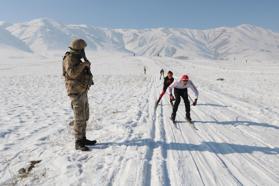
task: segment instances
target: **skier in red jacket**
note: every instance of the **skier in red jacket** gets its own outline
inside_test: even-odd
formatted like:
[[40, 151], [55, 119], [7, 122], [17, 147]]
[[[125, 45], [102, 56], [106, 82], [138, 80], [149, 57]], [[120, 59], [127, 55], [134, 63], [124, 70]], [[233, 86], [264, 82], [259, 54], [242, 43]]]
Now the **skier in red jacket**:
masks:
[[[169, 86], [170, 85], [172, 84], [174, 80], [173, 76], [173, 72], [172, 71], [168, 71], [167, 75], [164, 79], [163, 89], [160, 95], [158, 100], [156, 102], [156, 106], [154, 107], [157, 107], [161, 99], [165, 93], [167, 89]], [[170, 101], [171, 103], [172, 105], [172, 101]]]

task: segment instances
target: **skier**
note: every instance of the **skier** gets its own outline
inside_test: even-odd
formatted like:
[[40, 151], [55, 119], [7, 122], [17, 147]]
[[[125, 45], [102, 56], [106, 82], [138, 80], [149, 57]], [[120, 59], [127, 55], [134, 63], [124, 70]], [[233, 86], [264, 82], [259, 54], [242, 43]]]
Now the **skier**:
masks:
[[[71, 51], [67, 51], [63, 59], [63, 75], [65, 78], [65, 83], [68, 95], [71, 101], [71, 105], [74, 113], [74, 121], [70, 122], [70, 125], [73, 125], [75, 136], [75, 150], [87, 151], [90, 149], [85, 145], [94, 145], [96, 142], [96, 140], [91, 141], [86, 138], [86, 123], [89, 118], [89, 108], [87, 92], [93, 83], [93, 77], [90, 68], [91, 63], [88, 60], [85, 55], [85, 51], [84, 50], [87, 45], [83, 39], [76, 39], [71, 42], [69, 47]], [[80, 59], [84, 58], [84, 62]]]
[[[170, 85], [172, 84], [174, 80], [173, 76], [173, 72], [172, 71], [168, 71], [167, 75], [164, 79], [163, 89], [159, 97], [159, 98], [156, 102], [155, 108], [157, 108], [158, 105], [161, 99], [165, 93], [167, 89], [169, 86]], [[170, 100], [171, 105], [173, 106], [172, 100]]]
[[146, 66], [144, 66], [144, 74], [146, 74], [147, 68], [146, 70]]
[[160, 81], [162, 76], [163, 78], [164, 76], [164, 71], [165, 70], [161, 69], [160, 74]]
[[[175, 122], [176, 114], [178, 107], [180, 103], [181, 98], [180, 98], [181, 96], [184, 101], [185, 105], [186, 116], [186, 120], [191, 123], [192, 123], [191, 117], [190, 114], [190, 103], [188, 97], [188, 88], [191, 88], [195, 95], [195, 99], [193, 103], [193, 105], [194, 107], [197, 103], [198, 95], [199, 93], [197, 89], [191, 80], [189, 80], [189, 78], [186, 74], [181, 76], [179, 81], [174, 81], [168, 88], [168, 93], [170, 96], [170, 100], [174, 100], [174, 98], [175, 95], [175, 102], [174, 104], [172, 113], [171, 118], [172, 121]], [[174, 89], [174, 97], [173, 94], [172, 93], [172, 89]]]

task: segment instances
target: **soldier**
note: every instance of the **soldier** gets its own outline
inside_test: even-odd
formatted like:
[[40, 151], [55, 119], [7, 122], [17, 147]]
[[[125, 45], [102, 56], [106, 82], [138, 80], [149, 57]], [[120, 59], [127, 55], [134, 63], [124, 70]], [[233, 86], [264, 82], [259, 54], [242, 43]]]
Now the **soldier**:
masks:
[[[90, 149], [85, 145], [94, 145], [96, 142], [96, 140], [91, 141], [86, 138], [86, 123], [89, 118], [89, 108], [87, 92], [93, 83], [93, 78], [92, 74], [90, 70], [90, 63], [86, 57], [84, 48], [87, 46], [86, 42], [82, 39], [76, 39], [71, 42], [69, 47], [71, 51], [67, 51], [63, 59], [63, 75], [65, 78], [65, 83], [68, 95], [71, 101], [71, 105], [74, 113], [74, 120], [69, 124], [72, 124], [74, 129], [75, 139], [75, 150], [87, 151]], [[84, 62], [80, 59], [84, 58]]]

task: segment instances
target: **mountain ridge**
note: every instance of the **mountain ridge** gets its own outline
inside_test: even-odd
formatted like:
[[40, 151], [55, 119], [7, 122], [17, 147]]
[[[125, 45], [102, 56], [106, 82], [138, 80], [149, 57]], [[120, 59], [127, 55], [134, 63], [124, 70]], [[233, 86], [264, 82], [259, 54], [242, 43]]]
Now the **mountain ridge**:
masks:
[[279, 34], [268, 29], [248, 24], [244, 24], [234, 27], [220, 27], [200, 30], [196, 29], [178, 28], [159, 28], [137, 29], [114, 29], [95, 27], [90, 25], [64, 24], [48, 18], [39, 18], [27, 22], [11, 24], [12, 23], [1, 22], [0, 28], [8, 31], [13, 36], [24, 43], [34, 53], [47, 56], [50, 53], [66, 50], [70, 42], [74, 38], [84, 38], [88, 43], [88, 49], [96, 52], [100, 51], [117, 52], [131, 55], [150, 56], [172, 57], [184, 59], [203, 59], [222, 60], [251, 59], [266, 60], [279, 59]]

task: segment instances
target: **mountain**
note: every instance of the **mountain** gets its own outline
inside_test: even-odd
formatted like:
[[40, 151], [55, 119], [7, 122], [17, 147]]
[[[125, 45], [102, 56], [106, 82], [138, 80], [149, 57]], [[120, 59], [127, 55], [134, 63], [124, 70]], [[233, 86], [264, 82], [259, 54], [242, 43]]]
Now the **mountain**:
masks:
[[32, 52], [30, 48], [21, 40], [14, 36], [4, 28], [3, 29], [0, 23], [0, 47], [3, 52], [4, 48], [6, 50], [14, 50], [28, 52]]
[[82, 38], [86, 40], [88, 44], [88, 49], [96, 51], [99, 50], [112, 50], [120, 52], [129, 52], [124, 48], [125, 44], [121, 40], [122, 38], [118, 36], [119, 34], [112, 30], [106, 29], [96, 28], [91, 26], [83, 25], [65, 25], [47, 18], [40, 19], [36, 19], [29, 22], [15, 24], [6, 28], [11, 32], [14, 36], [20, 39], [26, 43], [35, 53], [45, 54], [49, 52], [53, 52], [57, 51], [66, 50], [70, 42], [74, 38]]
[[5, 28], [12, 25], [12, 24], [7, 22], [1, 21], [0, 22], [0, 28]]
[[[87, 25], [68, 25], [46, 18], [42, 18], [23, 23], [9, 24], [2, 22], [0, 28], [6, 29], [7, 32], [2, 31], [0, 37], [3, 38], [9, 33], [15, 38], [23, 43], [35, 53], [46, 56], [55, 52], [59, 54], [63, 51], [67, 50], [68, 45], [73, 38], [84, 38], [88, 43], [88, 50], [96, 51], [115, 52], [126, 53], [131, 55], [160, 56], [173, 57], [183, 59], [198, 59], [196, 58], [217, 60], [218, 59], [232, 60], [239, 59], [243, 60], [245, 59], [264, 60], [279, 59], [279, 34], [263, 28], [251, 25], [241, 25], [233, 28], [223, 27], [205, 30], [169, 28], [141, 29], [117, 29], [99, 28]], [[0, 42], [2, 44], [2, 39]]]
[[46, 51], [51, 50], [59, 50], [65, 48], [65, 43], [66, 43], [71, 39], [68, 35], [66, 26], [56, 22], [49, 19], [37, 19], [26, 23], [20, 23], [14, 24], [6, 28], [13, 35], [21, 40], [29, 46], [35, 53], [39, 53], [44, 54]]
[[218, 28], [206, 30], [175, 29], [167, 28], [144, 30], [139, 31], [137, 30], [118, 30], [123, 33], [124, 33], [126, 41], [126, 47], [130, 50], [137, 52], [140, 55], [155, 55], [172, 57], [183, 58], [196, 58], [219, 59], [232, 59], [236, 57], [248, 58], [255, 57], [254, 55], [260, 56], [264, 56], [265, 58], [278, 56], [279, 48], [278, 41], [279, 43], [279, 34], [262, 28], [250, 25], [241, 25], [234, 28]]

